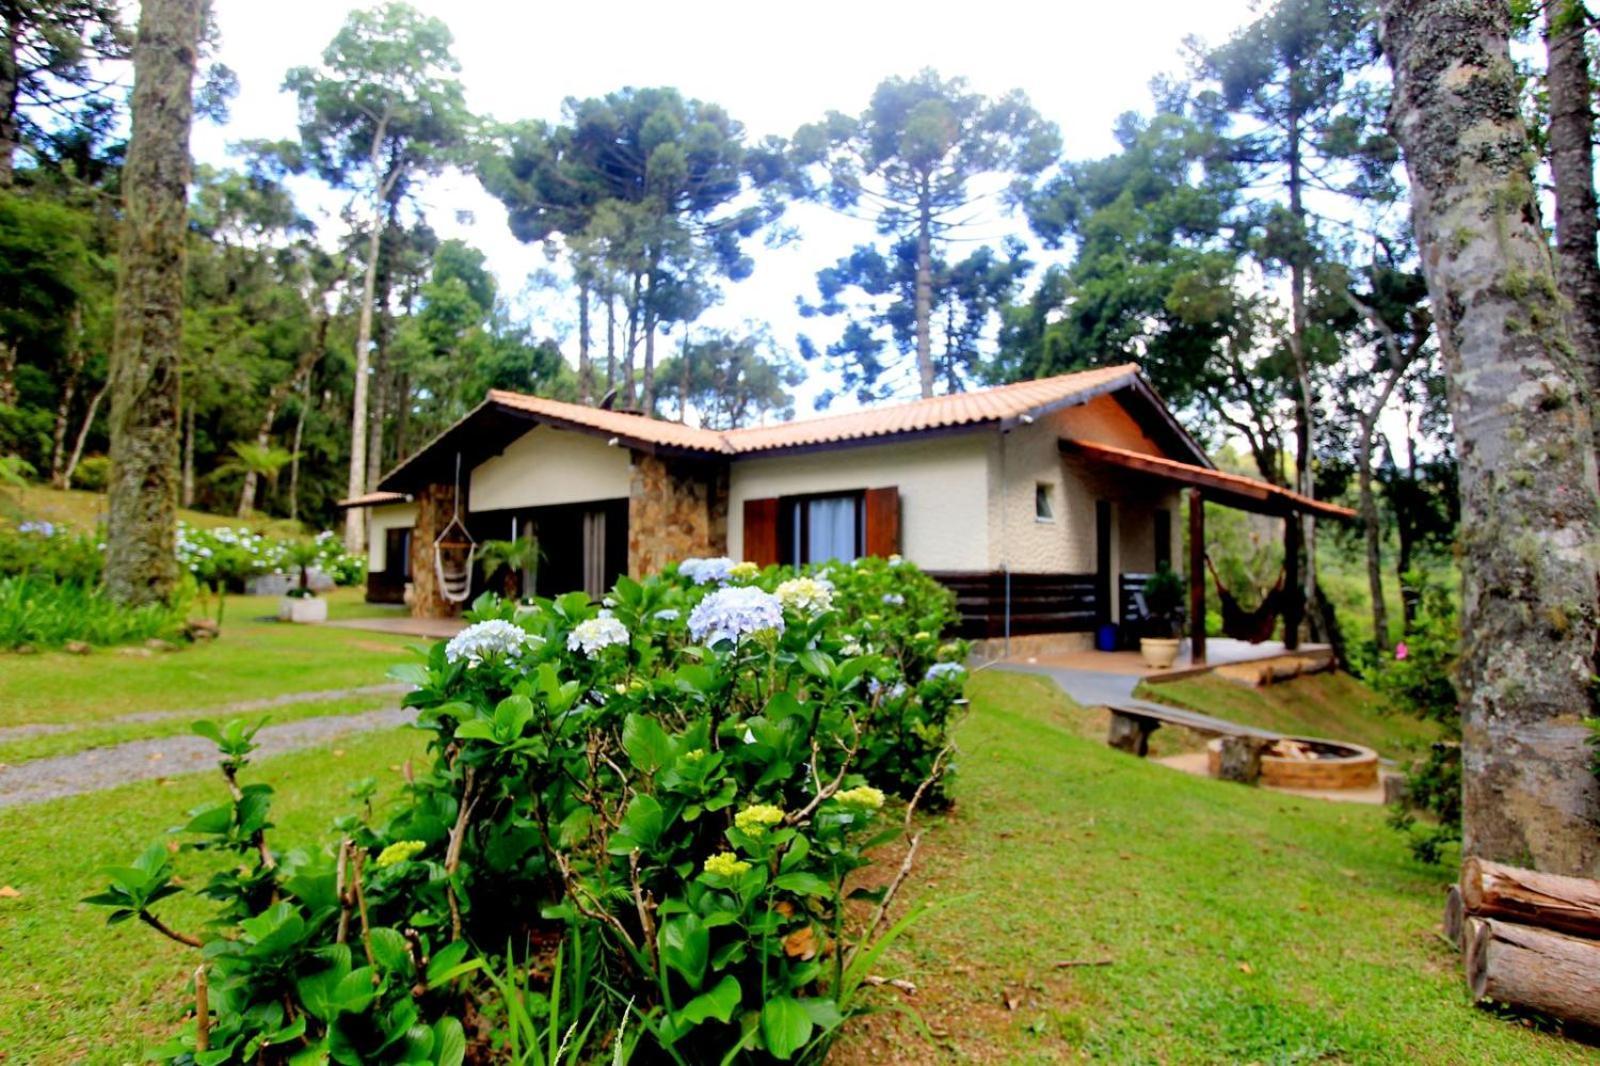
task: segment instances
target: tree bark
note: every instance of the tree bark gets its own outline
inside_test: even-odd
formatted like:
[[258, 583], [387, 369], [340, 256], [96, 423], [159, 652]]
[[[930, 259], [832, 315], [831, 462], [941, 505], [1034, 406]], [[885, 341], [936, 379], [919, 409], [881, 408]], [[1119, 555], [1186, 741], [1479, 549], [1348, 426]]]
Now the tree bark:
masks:
[[1509, 9], [1492, 0], [1383, 0], [1380, 14], [1381, 42], [1396, 76], [1390, 124], [1405, 157], [1411, 188], [1413, 218], [1447, 377], [1459, 458], [1463, 587], [1458, 685], [1462, 693], [1463, 853], [1559, 873], [1593, 875], [1600, 866], [1600, 784], [1591, 771], [1584, 717], [1594, 713], [1597, 577], [1594, 545], [1600, 541], [1594, 448], [1581, 368], [1574, 359], [1529, 168], [1530, 147], [1519, 109], [1520, 80], [1508, 52]]
[[179, 576], [175, 553], [178, 442], [187, 190], [192, 164], [188, 145], [192, 113], [192, 88], [201, 24], [201, 0], [144, 0], [134, 50], [135, 80], [131, 103], [131, 135], [123, 177], [124, 209], [112, 360], [111, 471], [105, 581], [111, 595], [117, 602], [133, 605], [169, 601]]
[[1595, 117], [1591, 102], [1593, 85], [1586, 45], [1588, 13], [1583, 0], [1547, 0], [1545, 7], [1545, 38], [1548, 58], [1546, 79], [1550, 112], [1549, 145], [1551, 171], [1555, 189], [1555, 233], [1557, 277], [1568, 304], [1568, 326], [1584, 370], [1593, 418], [1594, 404], [1600, 400], [1600, 262], [1597, 258], [1596, 238], [1600, 223], [1594, 184], [1594, 151]]
[[[321, 357], [328, 327], [326, 316], [320, 316], [314, 327], [313, 341], [302, 354], [290, 375], [274, 385], [269, 394], [264, 414], [258, 425], [255, 441], [258, 446], [265, 447], [270, 443], [271, 430], [282, 404], [309, 374]], [[237, 515], [242, 518], [248, 516], [255, 509], [259, 480], [258, 471], [249, 468], [245, 474]], [[303, 407], [301, 418], [297, 425], [294, 454], [298, 454], [300, 427], [303, 423]]]
[[290, 477], [288, 507], [288, 517], [291, 522], [298, 521], [298, 507], [300, 460], [306, 416], [310, 401], [310, 378], [308, 374], [304, 382], [296, 416], [295, 428], [292, 440], [290, 466]]
[[1453, 944], [1458, 951], [1462, 950], [1466, 915], [1461, 892], [1458, 885], [1449, 885], [1447, 889], [1442, 924], [1443, 935]]
[[590, 285], [586, 277], [580, 277], [578, 282], [579, 338], [579, 375], [580, 399], [582, 403], [587, 405], [593, 403], [593, 373], [590, 338]]
[[4, 22], [4, 36], [0, 43], [0, 188], [11, 188], [14, 177], [15, 154], [19, 141], [17, 113], [20, 85], [18, 58], [18, 43], [24, 19], [21, 0], [0, 0], [0, 16]]
[[1600, 939], [1600, 881], [1538, 872], [1470, 857], [1463, 864], [1460, 881], [1460, 894], [1465, 912], [1477, 917], [1490, 917], [1523, 923], [1592, 939]]
[[925, 178], [919, 195], [914, 309], [915, 313], [916, 358], [921, 397], [928, 398], [934, 396], [934, 371], [931, 354], [931, 326], [932, 280], [931, 246], [932, 236], [931, 194]]
[[181, 506], [188, 508], [193, 506], [195, 499], [195, 463], [196, 403], [192, 397], [182, 408], [183, 414], [183, 451], [180, 496]]
[[1509, 1004], [1591, 1027], [1600, 1026], [1600, 944], [1532, 927], [1489, 919], [1474, 919], [1468, 922], [1467, 977], [1474, 1000]]
[[74, 307], [71, 318], [67, 356], [67, 376], [64, 382], [54, 421], [52, 440], [51, 463], [51, 484], [58, 489], [66, 489], [67, 485], [63, 474], [66, 457], [66, 439], [72, 404], [76, 396], [86, 359], [81, 336], [81, 308]]

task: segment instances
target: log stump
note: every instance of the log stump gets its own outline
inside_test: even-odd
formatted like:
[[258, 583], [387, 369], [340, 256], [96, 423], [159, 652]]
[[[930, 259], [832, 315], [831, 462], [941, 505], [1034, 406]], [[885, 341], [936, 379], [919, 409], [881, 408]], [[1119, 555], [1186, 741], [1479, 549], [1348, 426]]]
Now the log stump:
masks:
[[1600, 881], [1528, 870], [1470, 856], [1463, 864], [1459, 889], [1466, 911], [1473, 915], [1519, 922], [1600, 941]]
[[1600, 1028], [1600, 944], [1533, 927], [1492, 919], [1469, 919], [1467, 977], [1474, 1000], [1504, 1003], [1592, 1028]]
[[1442, 926], [1443, 934], [1455, 947], [1458, 951], [1462, 950], [1464, 927], [1466, 916], [1461, 893], [1458, 886], [1450, 885], [1447, 890]]
[[1220, 737], [1217, 778], [1247, 784], [1255, 784], [1260, 780], [1262, 755], [1273, 742], [1270, 738], [1250, 735]]
[[1161, 723], [1155, 719], [1114, 708], [1110, 708], [1110, 720], [1107, 743], [1113, 748], [1143, 758], [1148, 752], [1150, 735]]

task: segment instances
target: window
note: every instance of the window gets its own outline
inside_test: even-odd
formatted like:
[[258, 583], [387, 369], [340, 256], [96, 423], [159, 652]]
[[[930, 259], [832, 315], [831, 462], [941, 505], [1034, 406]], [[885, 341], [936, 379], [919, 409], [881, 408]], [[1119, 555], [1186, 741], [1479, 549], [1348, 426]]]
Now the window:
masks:
[[1054, 522], [1054, 486], [1048, 483], [1042, 482], [1036, 484], [1035, 499], [1035, 513], [1037, 521], [1046, 522]]
[[862, 556], [864, 539], [862, 493], [850, 493], [787, 498], [781, 501], [784, 540], [782, 558], [793, 565], [834, 561], [848, 562]]

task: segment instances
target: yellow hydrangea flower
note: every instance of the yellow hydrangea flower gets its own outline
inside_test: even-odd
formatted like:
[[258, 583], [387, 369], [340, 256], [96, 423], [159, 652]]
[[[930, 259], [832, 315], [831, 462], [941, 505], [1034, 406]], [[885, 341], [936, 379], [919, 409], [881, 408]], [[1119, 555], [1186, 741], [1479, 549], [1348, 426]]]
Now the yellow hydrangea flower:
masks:
[[381, 868], [409, 861], [426, 849], [426, 843], [422, 841], [411, 840], [396, 842], [386, 846], [375, 861], [375, 866]]
[[705, 860], [704, 869], [706, 873], [714, 874], [730, 879], [741, 875], [751, 869], [751, 863], [739, 859], [732, 852], [722, 852]]
[[735, 824], [737, 828], [746, 833], [760, 832], [783, 821], [785, 812], [777, 806], [766, 804], [756, 804], [739, 811], [735, 817]]
[[885, 798], [884, 793], [879, 789], [869, 786], [862, 786], [836, 793], [834, 798], [841, 803], [866, 810], [878, 810], [883, 806]]
[[757, 577], [761, 572], [761, 567], [754, 562], [744, 561], [732, 566], [729, 570], [729, 577], [736, 580], [747, 580]]

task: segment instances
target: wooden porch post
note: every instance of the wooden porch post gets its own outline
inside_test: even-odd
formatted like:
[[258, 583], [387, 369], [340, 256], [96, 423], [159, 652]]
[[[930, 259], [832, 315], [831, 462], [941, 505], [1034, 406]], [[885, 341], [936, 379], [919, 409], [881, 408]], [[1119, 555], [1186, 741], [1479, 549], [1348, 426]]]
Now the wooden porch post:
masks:
[[1285, 553], [1285, 593], [1283, 617], [1284, 625], [1284, 635], [1283, 642], [1286, 650], [1297, 650], [1299, 643], [1299, 630], [1305, 607], [1300, 581], [1301, 524], [1296, 514], [1291, 510], [1284, 513], [1285, 535], [1284, 539]]
[[1205, 602], [1205, 556], [1204, 501], [1199, 489], [1191, 488], [1186, 491], [1189, 505], [1189, 623], [1191, 635], [1191, 661], [1195, 666], [1206, 663]]

